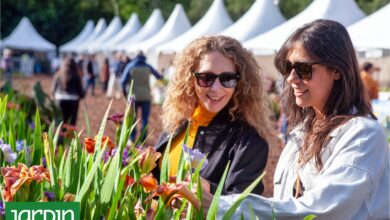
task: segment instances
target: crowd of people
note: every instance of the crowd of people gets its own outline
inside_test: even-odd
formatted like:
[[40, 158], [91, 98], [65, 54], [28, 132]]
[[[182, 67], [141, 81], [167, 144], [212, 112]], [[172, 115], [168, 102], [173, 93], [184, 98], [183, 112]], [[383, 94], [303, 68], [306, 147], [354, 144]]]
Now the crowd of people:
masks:
[[[338, 22], [327, 20], [316, 20], [299, 28], [289, 37], [276, 54], [274, 64], [281, 76], [280, 89], [280, 111], [279, 130], [282, 134], [284, 147], [274, 174], [274, 198], [261, 197], [264, 187], [261, 182], [236, 210], [234, 219], [250, 218], [251, 212], [262, 218], [271, 219], [274, 214], [279, 219], [301, 219], [310, 214], [316, 215], [318, 219], [389, 219], [389, 147], [382, 129], [373, 113], [370, 100], [378, 98], [379, 85], [372, 75], [377, 68], [370, 63], [364, 63], [360, 73], [356, 55], [346, 28]], [[169, 139], [173, 138], [169, 151], [169, 175], [176, 175], [178, 168], [178, 162], [184, 147], [206, 153], [208, 162], [201, 172], [204, 210], [207, 211], [225, 168], [230, 160], [230, 165], [220, 200], [218, 217], [222, 217], [244, 190], [265, 170], [269, 149], [278, 144], [276, 121], [270, 109], [265, 78], [253, 55], [236, 40], [225, 36], [207, 36], [194, 40], [173, 61], [175, 71], [171, 76], [162, 110], [163, 131], [155, 146], [156, 151], [164, 153]], [[53, 96], [62, 109], [64, 122], [76, 125], [79, 101], [86, 95], [96, 96], [95, 86], [97, 78], [101, 80], [102, 90], [108, 97], [132, 95], [137, 109], [141, 111], [142, 129], [146, 129], [151, 106], [150, 78], [162, 79], [163, 75], [148, 64], [143, 53], [139, 52], [132, 60], [124, 54], [117, 54], [113, 63], [107, 57], [98, 68], [95, 55], [81, 56], [76, 59], [67, 57], [63, 59], [53, 81]], [[132, 141], [141, 134], [139, 130], [131, 134]], [[158, 165], [153, 172], [157, 179], [160, 174]], [[7, 56], [2, 63], [7, 74]], [[133, 83], [132, 93], [128, 94], [131, 79]], [[186, 127], [190, 130], [186, 139]]]

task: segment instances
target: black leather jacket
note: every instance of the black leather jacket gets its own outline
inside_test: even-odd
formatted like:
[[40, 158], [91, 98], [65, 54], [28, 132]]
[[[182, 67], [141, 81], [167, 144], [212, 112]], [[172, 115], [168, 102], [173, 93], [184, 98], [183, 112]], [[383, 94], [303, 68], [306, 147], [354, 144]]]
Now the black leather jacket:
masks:
[[[229, 115], [227, 107], [217, 114], [207, 127], [199, 127], [195, 138], [194, 149], [198, 149], [204, 153], [208, 152], [208, 165], [201, 172], [201, 176], [210, 182], [211, 189], [211, 193], [215, 193], [217, 187], [229, 160], [231, 161], [222, 194], [224, 195], [228, 194], [241, 193], [262, 173], [266, 166], [268, 154], [268, 143], [258, 134], [254, 128], [244, 121], [240, 120], [236, 120], [232, 121], [232, 117]], [[170, 136], [164, 131], [155, 145], [156, 150], [163, 153]], [[187, 128], [188, 122], [185, 122], [173, 135], [173, 139]], [[251, 193], [261, 194], [264, 190], [264, 186], [261, 182]], [[153, 172], [156, 177], [160, 177], [158, 167]]]

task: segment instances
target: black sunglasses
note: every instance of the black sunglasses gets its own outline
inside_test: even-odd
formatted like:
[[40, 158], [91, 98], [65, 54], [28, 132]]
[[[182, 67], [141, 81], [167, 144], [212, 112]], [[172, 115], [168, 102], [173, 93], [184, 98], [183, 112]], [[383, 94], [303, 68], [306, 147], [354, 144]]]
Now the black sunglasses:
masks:
[[282, 63], [282, 69], [281, 74], [285, 77], [287, 78], [290, 74], [293, 69], [295, 70], [299, 78], [305, 80], [310, 80], [312, 77], [312, 65], [318, 64], [322, 64], [319, 62], [296, 62], [293, 64], [289, 61], [287, 60]]
[[214, 83], [217, 78], [219, 78], [219, 80], [222, 86], [226, 88], [232, 88], [236, 87], [237, 84], [240, 77], [238, 73], [224, 72], [218, 75], [217, 75], [213, 73], [206, 72], [202, 73], [194, 73], [193, 75], [195, 76], [197, 83], [200, 87], [211, 87]]

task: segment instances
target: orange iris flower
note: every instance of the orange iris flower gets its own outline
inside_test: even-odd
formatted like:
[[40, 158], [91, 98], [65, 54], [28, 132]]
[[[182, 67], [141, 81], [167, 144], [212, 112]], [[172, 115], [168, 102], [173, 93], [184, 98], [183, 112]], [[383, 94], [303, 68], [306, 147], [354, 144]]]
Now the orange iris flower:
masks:
[[[97, 139], [97, 136], [94, 137], [96, 138], [91, 138], [89, 137], [84, 139], [84, 144], [86, 149], [88, 153], [94, 153], [96, 143]], [[115, 146], [115, 145], [108, 136], [103, 136], [101, 141], [102, 145], [100, 146], [103, 146], [106, 141], [107, 143], [107, 145], [110, 150], [114, 148]]]
[[13, 166], [1, 168], [1, 173], [4, 178], [4, 183], [5, 187], [3, 190], [3, 194], [5, 201], [9, 202], [13, 201], [13, 197], [24, 183], [28, 184], [32, 181], [36, 181], [40, 183], [46, 180], [50, 182], [50, 174], [47, 169], [40, 165], [36, 165], [29, 168], [24, 164], [20, 163], [19, 162], [18, 167]]
[[146, 193], [153, 191], [157, 188], [157, 180], [154, 178], [152, 174], [150, 174], [148, 175], [144, 174], [140, 177], [139, 182], [143, 187]]

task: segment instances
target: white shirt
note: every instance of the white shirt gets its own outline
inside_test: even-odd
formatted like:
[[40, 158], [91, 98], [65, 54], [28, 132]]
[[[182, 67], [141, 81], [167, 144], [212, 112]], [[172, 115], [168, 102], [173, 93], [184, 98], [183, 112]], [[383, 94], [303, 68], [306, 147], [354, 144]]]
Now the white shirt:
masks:
[[[323, 169], [317, 173], [313, 159], [302, 167], [298, 167], [297, 162], [298, 152], [302, 142], [303, 133], [302, 126], [298, 127], [291, 132], [291, 137], [281, 155], [276, 168], [274, 178], [274, 198], [266, 198], [252, 194], [245, 199], [236, 211], [233, 219], [239, 219], [242, 213], [245, 219], [250, 219], [249, 206], [253, 207], [255, 215], [262, 219], [272, 219], [272, 209], [278, 219], [301, 219], [310, 214], [316, 215], [318, 219], [389, 219], [390, 215], [389, 195], [389, 147], [381, 127], [375, 120], [364, 117], [355, 117], [331, 132], [331, 139], [328, 145], [322, 150], [321, 155]], [[238, 195], [222, 196], [220, 200], [218, 218], [222, 217], [225, 212], [232, 206]], [[293, 197], [293, 189], [298, 171], [304, 188], [303, 195], [297, 199]]]

